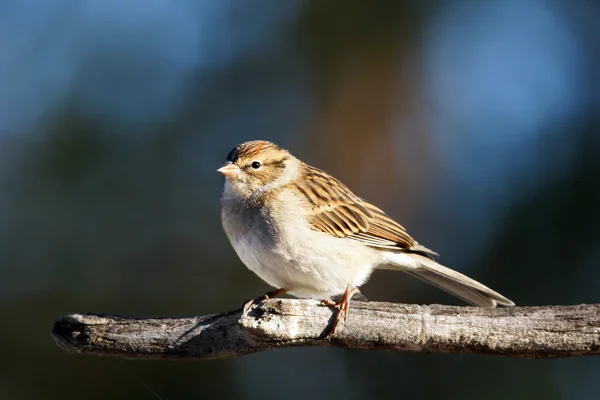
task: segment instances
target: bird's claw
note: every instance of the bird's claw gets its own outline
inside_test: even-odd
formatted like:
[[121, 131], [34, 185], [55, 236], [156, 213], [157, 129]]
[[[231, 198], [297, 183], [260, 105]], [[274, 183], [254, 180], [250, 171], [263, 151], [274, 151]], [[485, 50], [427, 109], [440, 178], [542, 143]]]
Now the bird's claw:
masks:
[[288, 290], [281, 288], [266, 293], [263, 295], [247, 301], [243, 304], [243, 314], [247, 314], [251, 307], [255, 304], [257, 304], [264, 301], [277, 296], [286, 292]]
[[336, 302], [332, 300], [322, 300], [320, 304], [330, 307], [334, 307], [338, 309], [338, 311], [335, 316], [333, 322], [329, 331], [325, 337], [330, 340], [335, 333], [340, 320], [343, 316], [344, 322], [346, 322], [348, 316], [350, 300], [354, 294], [358, 292], [358, 289], [349, 284], [346, 289], [340, 300], [341, 301]]

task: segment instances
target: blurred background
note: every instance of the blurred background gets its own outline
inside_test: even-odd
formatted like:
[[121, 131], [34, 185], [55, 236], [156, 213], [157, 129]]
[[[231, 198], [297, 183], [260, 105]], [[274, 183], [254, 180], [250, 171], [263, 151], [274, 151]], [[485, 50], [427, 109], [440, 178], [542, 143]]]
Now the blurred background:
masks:
[[[520, 305], [600, 303], [600, 23], [600, 3], [592, 0], [458, 0], [454, 1], [266, 0], [239, 1], [99, 0], [6, 0], [0, 3], [0, 222], [0, 399], [131, 399], [220, 397], [246, 399], [416, 398], [505, 399], [593, 399], [600, 390], [600, 358], [535, 361], [478, 356], [416, 355], [385, 352], [297, 348], [209, 362], [128, 361], [70, 355], [55, 346], [50, 335], [53, 320], [67, 312], [88, 311], [138, 316], [199, 315], [238, 308], [242, 302], [269, 289], [238, 260], [221, 228], [219, 198], [224, 178], [216, 172], [229, 150], [241, 141], [271, 139], [304, 160], [332, 174], [405, 225], [417, 240], [440, 253], [439, 261], [491, 286]], [[400, 273], [379, 271], [362, 290], [368, 298], [376, 301], [459, 304], [453, 297]]]

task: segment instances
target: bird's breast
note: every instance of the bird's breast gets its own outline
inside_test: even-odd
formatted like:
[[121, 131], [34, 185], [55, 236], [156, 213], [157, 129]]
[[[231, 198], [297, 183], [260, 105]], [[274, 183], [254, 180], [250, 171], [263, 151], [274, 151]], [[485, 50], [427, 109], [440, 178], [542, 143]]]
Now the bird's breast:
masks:
[[356, 241], [338, 238], [312, 229], [298, 204], [295, 193], [282, 193], [283, 198], [281, 203], [261, 208], [250, 209], [234, 204], [223, 204], [223, 226], [237, 254], [244, 264], [272, 287], [290, 289], [291, 293], [301, 297], [325, 298], [342, 293], [349, 282], [359, 287], [370, 275], [372, 262], [370, 252], [365, 252], [364, 247]]

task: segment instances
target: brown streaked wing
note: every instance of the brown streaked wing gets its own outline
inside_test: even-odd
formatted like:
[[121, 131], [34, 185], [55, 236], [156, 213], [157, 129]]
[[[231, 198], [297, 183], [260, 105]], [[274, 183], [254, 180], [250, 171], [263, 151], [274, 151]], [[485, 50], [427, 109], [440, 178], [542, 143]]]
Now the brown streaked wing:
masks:
[[371, 204], [365, 202], [365, 206], [370, 209], [374, 217], [372, 221], [370, 221], [370, 226], [367, 233], [380, 239], [383, 239], [397, 243], [397, 247], [410, 248], [416, 247], [417, 243], [408, 233], [404, 227], [385, 214], [382, 210]]
[[306, 173], [307, 179], [301, 182], [296, 182], [296, 186], [312, 206], [310, 221], [314, 229], [319, 230], [340, 237], [349, 237], [356, 233], [363, 232], [368, 229], [369, 220], [372, 216], [369, 210], [361, 203], [364, 203], [336, 179], [315, 168], [309, 167]]
[[312, 228], [335, 236], [348, 238], [359, 241], [369, 246], [381, 248], [396, 249], [400, 248], [417, 250], [425, 249], [414, 240], [401, 225], [396, 222], [375, 206], [364, 201], [352, 193], [343, 183], [315, 167], [306, 166], [306, 179], [301, 182], [296, 182], [296, 186], [312, 206], [310, 220]]

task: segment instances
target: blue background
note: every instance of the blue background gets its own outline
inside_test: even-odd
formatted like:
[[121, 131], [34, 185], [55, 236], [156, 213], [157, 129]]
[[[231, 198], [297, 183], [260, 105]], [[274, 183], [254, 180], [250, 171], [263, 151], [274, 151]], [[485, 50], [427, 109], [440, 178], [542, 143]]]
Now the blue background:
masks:
[[[284, 146], [300, 158], [332, 174], [405, 225], [418, 241], [442, 254], [439, 261], [484, 282], [521, 305], [600, 303], [600, 136], [600, 2], [579, 0], [337, 1], [100, 0], [4, 0], [0, 5], [0, 314], [0, 399], [156, 398], [139, 380], [165, 399], [206, 397], [320, 399], [439, 397], [460, 398], [593, 399], [600, 390], [600, 361], [596, 358], [535, 361], [492, 357], [406, 354], [328, 349], [288, 349], [218, 361], [185, 363], [128, 361], [69, 355], [55, 346], [50, 335], [53, 320], [67, 312], [90, 311], [132, 315], [199, 315], [237, 308], [243, 301], [265, 292], [269, 288], [242, 265], [229, 245], [220, 225], [219, 200], [223, 179], [216, 171], [233, 145], [250, 139], [268, 139]], [[461, 304], [456, 299], [400, 273], [380, 271], [362, 288], [368, 299], [380, 301]]]

